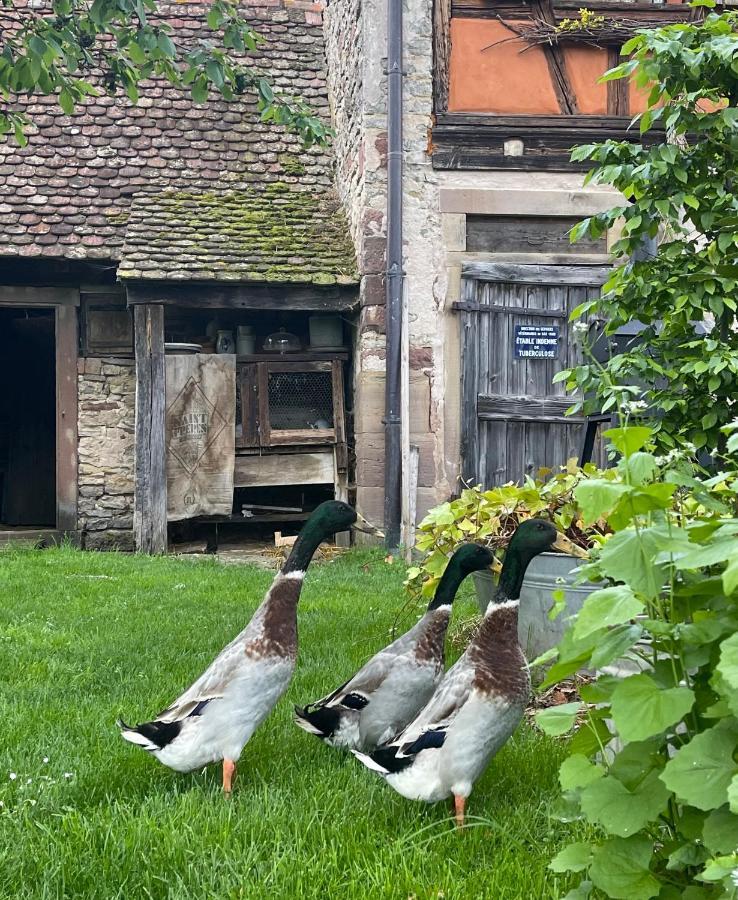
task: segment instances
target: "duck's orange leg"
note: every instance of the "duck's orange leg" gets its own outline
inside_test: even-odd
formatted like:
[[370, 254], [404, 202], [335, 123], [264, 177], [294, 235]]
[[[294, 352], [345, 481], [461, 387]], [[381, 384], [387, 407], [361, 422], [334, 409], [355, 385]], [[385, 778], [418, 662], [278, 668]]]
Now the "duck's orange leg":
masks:
[[461, 829], [464, 825], [465, 798], [462, 796], [454, 795], [454, 801], [456, 826]]
[[223, 790], [226, 795], [230, 795], [232, 791], [233, 782], [236, 772], [236, 764], [233, 760], [225, 759], [223, 761]]

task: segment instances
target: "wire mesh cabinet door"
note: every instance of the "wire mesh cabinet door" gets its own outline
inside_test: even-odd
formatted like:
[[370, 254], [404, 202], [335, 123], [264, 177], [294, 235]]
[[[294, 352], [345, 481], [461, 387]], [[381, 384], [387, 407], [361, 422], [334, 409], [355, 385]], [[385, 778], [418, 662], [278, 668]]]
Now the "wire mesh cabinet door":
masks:
[[310, 362], [258, 362], [258, 425], [260, 445], [266, 447], [286, 445], [345, 443], [342, 364], [338, 359]]

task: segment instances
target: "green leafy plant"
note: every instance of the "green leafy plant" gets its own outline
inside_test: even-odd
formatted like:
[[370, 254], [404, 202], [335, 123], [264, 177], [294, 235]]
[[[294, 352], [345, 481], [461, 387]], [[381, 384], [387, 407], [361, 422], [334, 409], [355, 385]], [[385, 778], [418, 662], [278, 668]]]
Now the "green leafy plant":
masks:
[[527, 518], [540, 517], [549, 519], [577, 546], [585, 549], [604, 535], [604, 523], [584, 524], [574, 493], [576, 486], [592, 478], [614, 482], [620, 477], [616, 470], [600, 470], [591, 463], [580, 469], [573, 459], [560, 472], [552, 474], [551, 469], [541, 469], [536, 478], [526, 477], [522, 485], [511, 483], [484, 491], [479, 485], [465, 488], [457, 499], [443, 503], [429, 511], [418, 527], [416, 549], [424, 554], [422, 561], [408, 570], [407, 585], [411, 592], [425, 598], [431, 597], [451, 555], [459, 544], [465, 541], [476, 541], [496, 551], [504, 548], [518, 524]]
[[[264, 42], [242, 14], [236, 0], [214, 0], [201, 12], [212, 34], [211, 40], [182, 41], [160, 10], [160, 0], [51, 0], [49, 7], [39, 11], [24, 1], [0, 0], [0, 15], [4, 23], [0, 35], [0, 96], [7, 101], [14, 95], [56, 95], [63, 111], [69, 115], [87, 96], [123, 91], [134, 104], [138, 100], [141, 83], [154, 76], [189, 91], [195, 103], [204, 103], [212, 89], [228, 99], [247, 92], [254, 96], [263, 120], [278, 123], [298, 133], [307, 145], [326, 140], [330, 131], [312, 112], [304, 101], [275, 92], [269, 79], [245, 59]], [[18, 143], [25, 144], [29, 119], [18, 109], [0, 106], [0, 135], [13, 132]]]
[[[698, 449], [723, 451], [726, 445], [720, 428], [735, 416], [733, 405], [738, 388], [738, 333], [735, 328], [738, 279], [738, 200], [735, 181], [738, 157], [738, 12], [710, 13], [704, 20], [642, 31], [623, 45], [624, 62], [604, 75], [603, 80], [628, 78], [648, 93], [648, 110], [636, 117], [642, 133], [665, 129], [648, 144], [613, 141], [576, 147], [571, 159], [595, 164], [586, 181], [617, 187], [627, 202], [580, 222], [571, 232], [572, 241], [586, 235], [597, 238], [614, 226], [620, 227], [620, 237], [611, 249], [617, 261], [600, 297], [591, 299], [574, 311], [573, 318], [601, 318], [608, 334], [637, 320], [644, 324], [638, 345], [613, 356], [605, 366], [609, 378], [590, 359], [556, 377], [585, 396], [572, 410], [615, 409], [623, 403], [623, 390], [641, 394], [643, 405], [659, 412], [654, 421], [654, 440], [663, 451], [689, 441]], [[653, 255], [644, 254], [644, 241], [660, 237], [660, 243]], [[695, 323], [702, 323], [707, 334], [695, 333]], [[694, 5], [714, 6], [713, 0], [702, 0]]]
[[[543, 689], [585, 667], [596, 672], [593, 683], [580, 687], [581, 700], [537, 713], [538, 725], [551, 735], [563, 735], [585, 718], [570, 740], [570, 755], [560, 767], [562, 819], [584, 819], [594, 827], [597, 838], [568, 845], [549, 864], [554, 872], [582, 873], [579, 885], [567, 894], [568, 900], [597, 896], [632, 900], [735, 897], [738, 880], [738, 556], [738, 519], [733, 514], [729, 488], [734, 472], [707, 483], [643, 449], [651, 438], [648, 428], [615, 429], [609, 434], [620, 453], [620, 481], [592, 478], [573, 488], [585, 524], [605, 519], [614, 533], [595, 550], [585, 571], [590, 579], [609, 585], [592, 593], [571, 621], [558, 647], [535, 662], [553, 661], [542, 684]], [[681, 486], [688, 476], [694, 484]]]

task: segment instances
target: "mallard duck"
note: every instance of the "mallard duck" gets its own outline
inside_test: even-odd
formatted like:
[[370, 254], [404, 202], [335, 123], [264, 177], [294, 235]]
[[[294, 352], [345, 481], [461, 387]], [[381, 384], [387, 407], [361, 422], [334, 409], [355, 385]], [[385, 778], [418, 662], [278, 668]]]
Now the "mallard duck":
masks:
[[238, 760], [247, 741], [273, 708], [288, 686], [295, 667], [297, 652], [297, 624], [296, 609], [307, 567], [322, 540], [355, 524], [357, 516], [353, 509], [341, 501], [328, 501], [317, 507], [303, 527], [282, 569], [275, 577], [263, 601], [244, 630], [225, 647], [205, 672], [181, 695], [152, 721], [131, 727], [118, 720], [122, 738], [151, 752], [163, 764], [177, 771], [186, 772], [223, 760], [223, 790], [230, 794]]
[[352, 751], [367, 767], [380, 773], [395, 791], [407, 798], [433, 803], [453, 795], [457, 825], [463, 826], [466, 800], [491, 759], [508, 740], [522, 719], [529, 695], [530, 681], [526, 662], [517, 635], [519, 595], [526, 568], [535, 556], [553, 547], [570, 552], [573, 546], [549, 521], [531, 518], [520, 525], [509, 543], [494, 600], [489, 605], [479, 628], [463, 655], [448, 671], [430, 700], [410, 725], [393, 741], [368, 754]]
[[298, 726], [322, 739], [331, 746], [368, 751], [394, 738], [417, 714], [429, 699], [443, 674], [445, 653], [445, 639], [454, 598], [461, 583], [469, 573], [490, 567], [494, 561], [493, 552], [470, 542], [456, 550], [448, 564], [425, 614], [411, 629], [375, 655], [348, 681], [325, 697], [304, 707], [295, 706], [295, 721]]

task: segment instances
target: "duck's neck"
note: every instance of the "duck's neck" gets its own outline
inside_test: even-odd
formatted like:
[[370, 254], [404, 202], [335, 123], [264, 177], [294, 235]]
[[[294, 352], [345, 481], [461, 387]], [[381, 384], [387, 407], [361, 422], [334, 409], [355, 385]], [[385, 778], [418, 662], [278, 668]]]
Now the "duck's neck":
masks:
[[517, 643], [519, 600], [505, 600], [497, 603], [491, 603], [474, 639], [474, 644], [486, 659], [494, 659], [494, 646]]
[[447, 566], [436, 589], [434, 596], [428, 607], [429, 611], [436, 610], [442, 607], [450, 607], [461, 584], [468, 572], [464, 570], [457, 560], [453, 556]]
[[525, 551], [515, 547], [511, 544], [506, 554], [497, 589], [497, 601], [501, 602], [505, 600], [518, 600], [527, 568], [533, 556]]
[[281, 571], [282, 576], [294, 573], [304, 573], [309, 565], [318, 547], [325, 536], [324, 531], [315, 525], [308, 522], [300, 533]]

